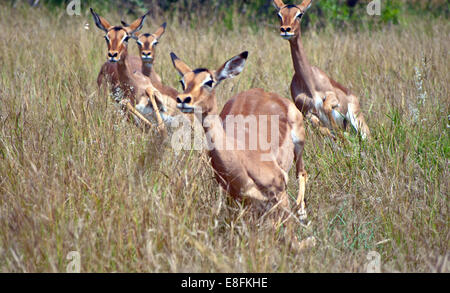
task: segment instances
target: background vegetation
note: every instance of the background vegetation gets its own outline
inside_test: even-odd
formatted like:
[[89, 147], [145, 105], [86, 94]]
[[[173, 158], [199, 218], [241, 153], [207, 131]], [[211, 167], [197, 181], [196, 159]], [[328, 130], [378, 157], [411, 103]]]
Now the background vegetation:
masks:
[[[258, 220], [224, 194], [215, 180], [206, 155], [195, 150], [175, 154], [168, 142], [160, 141], [158, 135], [143, 132], [125, 120], [110, 97], [97, 93], [96, 78], [100, 67], [107, 58], [102, 32], [96, 28], [83, 3], [83, 15], [69, 17], [63, 8], [40, 4], [32, 9], [28, 5], [0, 3], [0, 23], [5, 40], [0, 45], [0, 272], [64, 272], [69, 261], [65, 258], [71, 250], [80, 252], [82, 272], [365, 272], [368, 251], [380, 252], [383, 272], [401, 272], [449, 271], [449, 165], [450, 146], [449, 69], [450, 28], [446, 13], [402, 14], [407, 1], [402, 1], [397, 24], [368, 19], [365, 13], [351, 16], [359, 21], [355, 30], [347, 19], [340, 25], [311, 26], [303, 38], [309, 60], [359, 95], [363, 111], [373, 134], [372, 142], [363, 143], [349, 133], [346, 143], [331, 144], [308, 125], [305, 164], [310, 177], [306, 197], [311, 226], [306, 228], [293, 224], [276, 231], [262, 219]], [[193, 67], [217, 67], [230, 57], [245, 50], [251, 51], [243, 74], [219, 86], [217, 93], [220, 107], [234, 94], [252, 87], [261, 87], [290, 98], [289, 85], [293, 72], [288, 43], [279, 37], [274, 10], [270, 7], [257, 25], [232, 13], [233, 26], [214, 25], [214, 21], [224, 20], [161, 6], [162, 12], [147, 19], [143, 32], [153, 32], [164, 20], [172, 19], [160, 43], [155, 66], [163, 81], [179, 90], [178, 77], [170, 62], [169, 52], [173, 51]], [[315, 248], [298, 253], [282, 240], [285, 233], [304, 239], [314, 235], [318, 241]], [[104, 15], [117, 25], [122, 17], [130, 21], [139, 13], [130, 7], [129, 14], [104, 3]], [[310, 19], [322, 19], [316, 7], [332, 1], [317, 1], [309, 14]], [[289, 193], [294, 197], [297, 188], [294, 172], [290, 173]], [[136, 44], [130, 43], [133, 54], [137, 54]], [[365, 24], [365, 18], [374, 23], [372, 28]]]
[[[272, 0], [80, 0], [85, 11], [89, 7], [93, 7], [102, 12], [115, 11], [119, 10], [121, 13], [139, 15], [150, 9], [155, 16], [162, 13], [173, 20], [174, 17], [182, 17], [184, 21], [195, 24], [202, 23], [201, 19], [217, 22], [221, 25], [225, 25], [229, 29], [233, 29], [236, 18], [245, 19], [255, 27], [263, 23], [275, 23], [279, 20], [273, 17], [273, 11]], [[442, 15], [449, 17], [449, 0], [443, 0], [381, 0], [382, 5], [381, 16], [377, 18], [370, 17], [365, 13], [368, 4], [372, 0], [315, 0], [310, 12], [303, 21], [304, 26], [313, 25], [322, 27], [330, 23], [337, 26], [371, 26], [375, 24], [398, 23], [402, 17], [413, 14], [421, 16], [430, 14], [434, 16]], [[27, 2], [35, 6], [43, 5], [49, 7], [64, 7], [72, 0], [28, 0]], [[9, 0], [15, 5], [25, 2], [25, 0]], [[285, 3], [301, 4], [301, 0], [296, 2], [287, 0]]]

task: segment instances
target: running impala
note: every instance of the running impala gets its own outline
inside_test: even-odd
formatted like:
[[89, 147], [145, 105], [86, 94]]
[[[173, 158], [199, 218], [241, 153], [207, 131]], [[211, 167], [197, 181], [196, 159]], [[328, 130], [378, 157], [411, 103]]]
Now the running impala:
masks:
[[[163, 23], [153, 34], [147, 33], [142, 33], [136, 32], [133, 36], [139, 48], [140, 55], [142, 62], [142, 68], [141, 70], [144, 75], [149, 77], [154, 87], [160, 92], [164, 95], [169, 96], [175, 100], [178, 94], [177, 90], [169, 86], [163, 84], [160, 77], [156, 72], [154, 68], [154, 64], [156, 55], [156, 47], [159, 43], [160, 39], [164, 33], [166, 28], [166, 23]], [[122, 22], [123, 25], [128, 27], [130, 25], [123, 21]]]
[[329, 129], [333, 129], [340, 128], [346, 130], [348, 123], [360, 134], [362, 138], [370, 138], [370, 132], [361, 111], [358, 97], [353, 94], [346, 88], [328, 76], [323, 71], [316, 67], [310, 65], [304, 51], [301, 39], [301, 19], [311, 4], [312, 0], [305, 0], [299, 5], [287, 5], [281, 0], [273, 0], [273, 4], [277, 9], [281, 24], [280, 29], [280, 36], [289, 41], [290, 45], [293, 64], [295, 72], [290, 86], [292, 97], [296, 105], [302, 112], [305, 116], [310, 117], [312, 122], [322, 128], [320, 132], [325, 132], [332, 137]]
[[[173, 98], [160, 94], [154, 87], [150, 79], [139, 70], [136, 71], [128, 54], [128, 41], [137, 31], [141, 30], [147, 14], [142, 16], [128, 26], [113, 26], [104, 18], [95, 13], [91, 7], [91, 12], [97, 27], [106, 33], [105, 37], [108, 48], [108, 61], [112, 63], [117, 63], [117, 69], [119, 80], [119, 85], [122, 91], [125, 103], [128, 109], [136, 108], [142, 114], [148, 117], [152, 117], [153, 112], [155, 114], [159, 129], [165, 133], [163, 118], [168, 118], [176, 113], [176, 103]], [[127, 102], [129, 99], [131, 103]]]
[[[248, 199], [257, 207], [262, 207], [264, 212], [277, 206], [285, 210], [289, 208], [287, 189], [288, 173], [295, 159], [299, 188], [297, 199], [297, 206], [299, 210], [300, 220], [305, 221], [307, 216], [304, 200], [305, 188], [307, 174], [305, 170], [302, 157], [305, 138], [305, 133], [303, 125], [303, 116], [293, 103], [289, 100], [257, 88], [242, 92], [230, 99], [225, 105], [219, 116], [215, 92], [215, 88], [224, 80], [236, 76], [242, 72], [249, 52], [244, 52], [227, 61], [215, 71], [203, 68], [193, 70], [175, 55], [170, 53], [174, 66], [181, 76], [181, 82], [184, 92], [177, 97], [178, 107], [183, 113], [194, 113], [195, 118], [202, 124], [208, 144], [209, 154], [216, 178], [220, 185], [236, 199]], [[251, 144], [256, 141], [261, 142], [262, 137], [271, 137], [271, 147], [262, 147], [261, 143], [251, 148]], [[239, 126], [232, 121], [238, 117], [247, 122]]]
[[[99, 90], [103, 86], [110, 85], [110, 91], [115, 94], [118, 94], [120, 90], [120, 83], [118, 70], [118, 66], [117, 62], [110, 62], [108, 59], [102, 66], [98, 75], [97, 80]], [[129, 56], [129, 63], [133, 71], [142, 70], [142, 62], [140, 58], [136, 56]]]

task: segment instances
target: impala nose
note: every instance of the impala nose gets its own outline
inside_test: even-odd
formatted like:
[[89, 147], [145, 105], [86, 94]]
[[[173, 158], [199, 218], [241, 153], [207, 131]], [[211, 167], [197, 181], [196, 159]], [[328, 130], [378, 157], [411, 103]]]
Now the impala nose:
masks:
[[108, 52], [109, 61], [112, 62], [118, 62], [120, 58], [119, 59], [119, 55], [117, 51], [113, 52]]
[[177, 97], [177, 108], [181, 110], [181, 112], [186, 113], [194, 113], [195, 111], [195, 107], [187, 104], [191, 103], [192, 99], [190, 96], [186, 96], [188, 97]]
[[178, 97], [177, 98], [177, 103], [182, 104], [187, 104], [191, 102], [192, 100], [193, 99], [190, 96], [186, 97], [185, 97], [183, 101], [182, 98]]
[[287, 40], [290, 40], [294, 35], [293, 31], [291, 26], [281, 26], [280, 28], [281, 34], [280, 32], [281, 37]]
[[142, 52], [142, 59], [152, 59], [151, 52]]
[[108, 57], [112, 58], [116, 58], [118, 55], [118, 53], [117, 52], [113, 53], [109, 52], [108, 55]]

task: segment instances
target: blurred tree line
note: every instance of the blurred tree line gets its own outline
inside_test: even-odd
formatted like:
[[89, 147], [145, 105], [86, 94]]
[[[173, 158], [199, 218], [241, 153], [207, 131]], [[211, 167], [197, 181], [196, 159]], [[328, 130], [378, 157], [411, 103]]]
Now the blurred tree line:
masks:
[[[233, 29], [238, 19], [240, 24], [243, 20], [255, 28], [262, 23], [278, 23], [278, 19], [275, 15], [275, 11], [272, 5], [272, 0], [79, 0], [84, 11], [89, 7], [93, 7], [102, 12], [115, 11], [119, 10], [124, 14], [140, 15], [148, 10], [155, 16], [163, 13], [166, 18], [175, 16], [179, 19], [194, 25], [203, 21], [219, 23], [228, 29]], [[375, 0], [381, 3], [381, 15], [374, 17], [369, 16], [366, 11], [368, 4], [373, 0], [313, 0], [313, 4], [303, 20], [303, 26], [313, 25], [319, 27], [329, 24], [336, 26], [354, 26], [362, 23], [372, 25], [388, 23], [397, 24], [400, 17], [407, 15], [429, 16], [436, 17], [442, 16], [448, 18], [450, 0]], [[15, 5], [26, 2], [33, 6], [64, 7], [73, 0], [9, 0]], [[285, 0], [285, 4], [300, 4], [302, 0]]]

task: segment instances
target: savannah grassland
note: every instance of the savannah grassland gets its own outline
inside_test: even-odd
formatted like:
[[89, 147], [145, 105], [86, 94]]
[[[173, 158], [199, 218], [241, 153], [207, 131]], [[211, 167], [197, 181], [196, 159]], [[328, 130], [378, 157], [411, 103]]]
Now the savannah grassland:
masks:
[[[334, 146], [306, 122], [307, 138], [304, 158], [309, 178], [306, 196], [310, 227], [304, 227], [290, 221], [290, 226], [276, 230], [263, 219], [259, 220], [224, 194], [217, 184], [205, 153], [197, 151], [184, 151], [176, 155], [169, 141], [162, 141], [157, 134], [144, 132], [125, 120], [110, 97], [97, 93], [96, 79], [100, 66], [106, 59], [106, 46], [102, 32], [96, 28], [89, 14], [70, 17], [62, 10], [51, 13], [44, 9], [12, 8], [0, 4], [0, 25], [2, 29], [0, 54], [0, 272], [66, 272], [68, 252], [80, 251], [82, 272], [365, 272], [368, 252], [375, 251], [381, 254], [382, 272], [448, 272], [449, 242], [449, 139], [450, 27], [447, 19], [414, 18], [395, 26], [386, 26], [370, 32], [341, 29], [309, 30], [302, 36], [309, 60], [359, 95], [363, 111], [373, 135], [371, 142], [361, 142], [352, 132]], [[220, 107], [236, 93], [254, 87], [261, 87], [290, 99], [289, 86], [293, 71], [288, 43], [279, 37], [277, 27], [268, 25], [255, 32], [243, 24], [228, 32], [218, 26], [191, 27], [169, 21], [166, 33], [161, 40], [155, 65], [164, 82], [180, 90], [177, 74], [170, 61], [169, 52], [173, 51], [193, 67], [217, 68], [227, 59], [245, 50], [250, 52], [244, 73], [220, 85], [217, 92]], [[283, 240], [285, 232], [303, 239], [314, 235], [318, 245], [300, 252], [295, 251]], [[143, 32], [154, 32], [163, 19], [147, 18]], [[290, 174], [289, 193], [294, 204], [297, 186], [293, 167]], [[117, 13], [106, 17], [117, 25], [121, 18]], [[136, 44], [130, 40], [131, 51], [137, 55]]]

